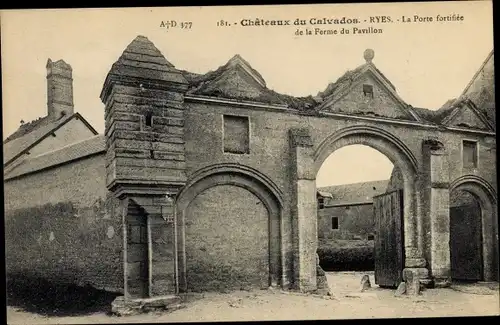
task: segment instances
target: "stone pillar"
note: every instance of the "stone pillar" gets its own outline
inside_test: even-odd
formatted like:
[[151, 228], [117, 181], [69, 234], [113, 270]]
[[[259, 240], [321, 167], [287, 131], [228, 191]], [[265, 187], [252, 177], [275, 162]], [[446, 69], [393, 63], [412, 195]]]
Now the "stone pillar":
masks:
[[418, 186], [415, 181], [408, 176], [405, 176], [405, 183], [409, 184], [405, 187], [404, 196], [404, 212], [405, 216], [404, 221], [404, 235], [405, 257], [405, 268], [423, 268], [426, 266], [426, 262], [423, 256], [422, 252], [419, 248], [419, 236], [421, 235], [419, 232], [418, 219], [422, 217], [416, 213], [421, 213], [421, 209], [419, 209], [417, 199], [418, 193], [414, 189]]
[[[405, 213], [409, 214], [404, 221], [409, 223], [405, 225], [405, 267], [403, 271], [402, 277], [408, 289], [406, 294], [418, 294], [419, 290], [416, 286], [421, 284], [426, 286], [430, 285], [429, 271], [427, 267], [427, 262], [424, 256], [425, 237], [424, 222], [425, 216], [427, 211], [424, 198], [425, 194], [425, 189], [427, 185], [426, 175], [424, 172], [423, 175], [417, 175], [417, 179], [409, 178], [405, 180], [409, 184], [408, 188], [414, 189], [412, 195], [405, 194], [405, 206], [411, 203], [412, 207], [405, 208]], [[425, 160], [423, 165], [425, 166]]]
[[449, 282], [451, 275], [450, 246], [449, 245], [450, 240], [449, 189], [449, 169], [447, 155], [445, 150], [443, 144], [435, 140], [433, 141], [427, 141], [427, 145], [429, 164], [429, 178], [430, 182], [429, 209], [430, 234], [431, 239], [430, 244], [430, 257], [431, 255], [430, 268], [436, 286], [446, 286]]
[[123, 247], [122, 245], [123, 263], [123, 289], [125, 301], [130, 299], [130, 295], [128, 291], [128, 276], [127, 257], [128, 253], [127, 246], [128, 237], [127, 228], [126, 217], [128, 213], [128, 206], [129, 202], [128, 198], [122, 197], [120, 200], [120, 204], [119, 206], [122, 223], [122, 241]]
[[166, 196], [149, 196], [137, 196], [132, 198], [145, 210], [147, 217], [148, 242], [149, 280], [149, 292], [151, 297], [177, 294], [177, 273], [176, 238], [174, 218], [174, 203], [172, 199], [167, 199]]
[[294, 261], [294, 284], [295, 288], [302, 292], [309, 292], [317, 290], [316, 267], [317, 233], [317, 207], [315, 177], [316, 176], [313, 169], [312, 142], [308, 129], [292, 129], [289, 131], [290, 141], [291, 175], [290, 181], [293, 188], [293, 193], [291, 210], [292, 216], [293, 241]]

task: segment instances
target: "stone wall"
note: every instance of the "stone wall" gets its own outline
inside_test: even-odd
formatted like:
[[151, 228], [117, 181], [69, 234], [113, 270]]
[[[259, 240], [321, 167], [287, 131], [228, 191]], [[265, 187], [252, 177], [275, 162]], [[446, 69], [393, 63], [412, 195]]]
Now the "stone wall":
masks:
[[[339, 113], [356, 114], [376, 116], [380, 113], [380, 107], [384, 108], [383, 114], [387, 117], [402, 119], [411, 119], [411, 115], [401, 108], [400, 104], [394, 101], [394, 98], [380, 84], [374, 77], [367, 77], [364, 82], [357, 85], [351, 89], [349, 93], [335, 103], [330, 109], [331, 110]], [[373, 91], [373, 98], [365, 97], [363, 89], [366, 85], [371, 86]]]
[[229, 185], [219, 185], [210, 188], [200, 194], [191, 202], [186, 211], [186, 251], [187, 283], [189, 291], [216, 291], [228, 289], [238, 290], [243, 287], [265, 288], [269, 287], [269, 215], [262, 201], [246, 189]]
[[[185, 140], [186, 154], [186, 172], [188, 179], [202, 169], [211, 166], [233, 165], [256, 170], [272, 184], [281, 194], [283, 219], [280, 225], [282, 234], [280, 252], [287, 275], [291, 278], [293, 253], [292, 221], [290, 218], [292, 199], [291, 193], [289, 147], [287, 130], [293, 127], [308, 127], [312, 125], [311, 134], [315, 150], [326, 137], [343, 128], [355, 125], [367, 125], [382, 128], [401, 140], [412, 152], [420, 169], [423, 160], [421, 146], [422, 139], [435, 134], [436, 130], [414, 127], [410, 133], [408, 127], [381, 123], [376, 121], [367, 121], [329, 117], [303, 116], [285, 112], [253, 108], [242, 108], [235, 106], [227, 106], [196, 104], [191, 102], [186, 104]], [[104, 201], [107, 193], [105, 181], [105, 164], [103, 154], [92, 157], [20, 178], [11, 180], [5, 183], [5, 204], [6, 210], [39, 208], [47, 203], [55, 204], [59, 203], [68, 204], [88, 215], [98, 199]], [[442, 131], [439, 136], [450, 154], [447, 158], [451, 181], [464, 174], [473, 174], [486, 179], [496, 190], [495, 151], [489, 151], [481, 136], [448, 132]], [[248, 154], [229, 154], [223, 152], [223, 114], [250, 116], [250, 150]], [[114, 238], [121, 236], [119, 221], [113, 219], [117, 226], [108, 223], [107, 219], [96, 217], [92, 224], [95, 230], [95, 236], [102, 236], [103, 247], [115, 247], [112, 258], [108, 257], [111, 251], [94, 249], [91, 256], [102, 258], [108, 261], [121, 258], [121, 243], [119, 239], [106, 239], [109, 225], [114, 227]], [[473, 170], [463, 170], [460, 164], [453, 163], [461, 160], [460, 146], [462, 138], [479, 140], [479, 167]], [[13, 267], [9, 270], [40, 270], [42, 275], [46, 271], [31, 264], [27, 267], [12, 263], [13, 246], [6, 243], [8, 259]], [[36, 239], [50, 237], [50, 224], [46, 224], [27, 242], [39, 244]], [[211, 232], [218, 227], [213, 221], [221, 217], [212, 211], [208, 216], [211, 225], [204, 231]], [[122, 281], [122, 274], [117, 274], [107, 281], [93, 281], [99, 285], [107, 282], [117, 284]], [[76, 247], [69, 245], [61, 245], [60, 255], [52, 255], [58, 258], [68, 256], [66, 248]], [[67, 223], [61, 223], [60, 227], [78, 234], [81, 229], [73, 227]], [[219, 204], [226, 201], [212, 198], [199, 204]], [[113, 263], [117, 273], [121, 271], [121, 262]], [[245, 209], [254, 213], [256, 209], [244, 204]], [[258, 232], [250, 238], [261, 238], [262, 232]], [[231, 240], [223, 240], [221, 245], [229, 245]], [[228, 256], [222, 263], [232, 263]], [[111, 264], [103, 264], [104, 268], [110, 270]], [[12, 218], [13, 214], [8, 211], [6, 219]], [[234, 197], [228, 204], [237, 201], [238, 197]], [[32, 255], [25, 255], [26, 259], [33, 259]], [[86, 254], [84, 250], [81, 254], [83, 261]], [[230, 232], [225, 235], [227, 239], [231, 238]], [[54, 237], [59, 238], [58, 234], [54, 231]], [[27, 248], [22, 254], [29, 254]], [[82, 246], [84, 241], [77, 242]], [[50, 222], [59, 222], [55, 219]]]
[[[330, 207], [326, 206], [324, 209], [318, 210], [318, 238], [323, 239], [357, 240], [362, 239], [367, 240], [368, 235], [374, 234], [374, 227], [373, 204], [368, 204], [335, 206]], [[332, 229], [332, 217], [338, 217], [338, 229]]]
[[61, 202], [72, 202], [82, 207], [90, 207], [99, 199], [104, 200], [107, 194], [105, 183], [105, 171], [104, 154], [98, 154], [75, 161], [40, 171], [27, 175], [7, 180], [4, 184], [4, 205], [6, 211], [39, 206], [49, 203], [54, 204]]
[[75, 283], [81, 285], [91, 285], [95, 287], [118, 292], [123, 291], [122, 232], [119, 204], [116, 199], [111, 198], [104, 185], [104, 155], [100, 154], [48, 169], [5, 182], [5, 240], [7, 277], [14, 277], [18, 274], [43, 278], [61, 283]]
[[[422, 148], [422, 139], [435, 136], [439, 130], [433, 128], [390, 124], [377, 121], [350, 119], [330, 116], [319, 117], [313, 116], [305, 116], [277, 110], [252, 108], [243, 108], [227, 105], [192, 103], [184, 103], [187, 107], [185, 129], [187, 173], [191, 174], [204, 167], [216, 164], [224, 164], [237, 163], [257, 169], [270, 178], [285, 193], [289, 193], [290, 185], [287, 177], [290, 163], [288, 158], [289, 150], [288, 145], [287, 130], [294, 127], [303, 127], [310, 128], [315, 150], [329, 135], [346, 127], [359, 126], [375, 127], [387, 131], [403, 142], [408, 147], [415, 158], [418, 168], [422, 168], [423, 161]], [[484, 178], [496, 189], [495, 151], [491, 149], [491, 145], [487, 144], [482, 135], [440, 130], [438, 134], [449, 154], [447, 158], [451, 181], [465, 174], [472, 174]], [[250, 154], [234, 154], [223, 153], [223, 135], [222, 114], [230, 114], [250, 117]], [[461, 143], [462, 139], [479, 140], [479, 164], [477, 168], [469, 170], [456, 163], [462, 161], [461, 152]], [[387, 150], [393, 151], [392, 147]], [[361, 137], [372, 137], [369, 135]]]
[[51, 204], [16, 210], [7, 212], [7, 219], [5, 223], [5, 240], [7, 277], [14, 277], [18, 274], [38, 278], [43, 278], [58, 283], [74, 283], [80, 285], [91, 285], [97, 288], [118, 292], [122, 291], [123, 281], [121, 221], [111, 216], [113, 201], [109, 200], [107, 205], [104, 201], [98, 201], [94, 207], [77, 208], [70, 202]]
[[[292, 234], [291, 207], [293, 203], [293, 184], [289, 181], [291, 164], [289, 156], [289, 142], [286, 134], [290, 128], [309, 128], [314, 146], [312, 151], [317, 153], [319, 145], [334, 133], [345, 128], [358, 126], [365, 128], [373, 127], [390, 133], [395, 139], [399, 139], [411, 152], [416, 167], [421, 174], [407, 176], [416, 181], [425, 180], [423, 171], [425, 167], [422, 146], [422, 139], [437, 136], [447, 149], [446, 164], [451, 182], [463, 175], [474, 175], [485, 179], [496, 189], [495, 151], [493, 151], [483, 135], [454, 131], [439, 130], [436, 128], [391, 124], [373, 120], [345, 118], [330, 116], [304, 116], [277, 109], [265, 108], [246, 108], [235, 105], [210, 104], [188, 101], [186, 105], [185, 128], [186, 150], [186, 171], [188, 179], [199, 170], [211, 166], [236, 165], [257, 170], [266, 177], [283, 193], [283, 216], [282, 229], [285, 234]], [[223, 152], [223, 114], [248, 116], [250, 123], [250, 149], [248, 154], [229, 154]], [[463, 139], [477, 140], [479, 144], [479, 155], [478, 167], [474, 169], [466, 169], [459, 163], [462, 159], [461, 147]], [[285, 267], [295, 267], [290, 264], [293, 248], [293, 236], [287, 236], [282, 239], [282, 251]], [[377, 136], [360, 131], [358, 136], [350, 138], [345, 144], [365, 144], [366, 139]], [[430, 185], [417, 183], [416, 196], [423, 208], [430, 202], [421, 189]], [[379, 142], [384, 153], [392, 155], [391, 159], [397, 158], [399, 153], [385, 142]], [[424, 220], [422, 227], [422, 234], [429, 233], [430, 224]], [[430, 247], [431, 237], [424, 237], [423, 247]], [[321, 165], [321, 157], [317, 156], [315, 164]], [[398, 167], [398, 161], [392, 161]], [[398, 175], [400, 182], [403, 175]], [[422, 211], [427, 219], [426, 211]], [[315, 201], [315, 197], [309, 198]]]

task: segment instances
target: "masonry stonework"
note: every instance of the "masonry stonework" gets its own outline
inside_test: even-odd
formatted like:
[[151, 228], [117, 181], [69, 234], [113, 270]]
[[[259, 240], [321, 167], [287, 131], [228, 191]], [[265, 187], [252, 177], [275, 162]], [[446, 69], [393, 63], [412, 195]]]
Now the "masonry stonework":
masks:
[[117, 200], [108, 193], [104, 186], [104, 154], [99, 154], [65, 165], [10, 180], [5, 183], [5, 201], [6, 211], [5, 216], [6, 242], [6, 270], [9, 277], [19, 274], [58, 282], [75, 283], [81, 285], [91, 285], [97, 288], [118, 292], [123, 291], [121, 218], [117, 215], [119, 205]]
[[95, 155], [86, 157], [72, 163], [62, 165], [30, 174], [11, 179], [5, 182], [4, 186], [5, 190], [5, 207], [6, 211], [21, 209], [31, 207], [41, 206], [48, 203], [53, 204], [64, 202], [72, 202], [77, 205], [83, 207], [91, 207], [99, 200], [105, 200], [107, 193], [104, 182], [104, 154], [100, 153]]
[[[318, 238], [325, 239], [358, 240], [362, 239], [367, 240], [369, 235], [373, 235], [374, 229], [373, 206], [372, 204], [354, 204], [352, 205], [343, 205], [331, 207], [327, 207], [323, 210], [319, 210], [318, 215]], [[332, 229], [332, 218], [337, 218], [338, 222], [338, 229]]]
[[[456, 187], [466, 188], [479, 196], [483, 209], [485, 280], [498, 279], [498, 246], [493, 239], [498, 237], [498, 226], [495, 220], [496, 198], [495, 135], [494, 126], [487, 123], [478, 128], [438, 122], [428, 117], [433, 114], [416, 109], [403, 102], [392, 85], [370, 60], [330, 86], [316, 97], [297, 98], [276, 93], [267, 88], [263, 77], [238, 55], [215, 71], [200, 75], [176, 69], [146, 37], [138, 36], [126, 49], [108, 73], [101, 95], [105, 108], [105, 158], [96, 162], [97, 188], [82, 186], [82, 201], [88, 204], [92, 192], [118, 206], [111, 219], [116, 225], [114, 236], [116, 267], [126, 300], [175, 294], [183, 292], [275, 286], [307, 292], [317, 291], [316, 255], [318, 235], [317, 225], [316, 174], [327, 157], [337, 149], [354, 144], [368, 145], [386, 155], [398, 170], [404, 201], [404, 272], [407, 278], [429, 280], [435, 276], [438, 280], [449, 275], [449, 248], [445, 245], [449, 230], [449, 190]], [[240, 153], [224, 152], [224, 115], [248, 117], [248, 151]], [[468, 169], [461, 165], [463, 139], [478, 142], [478, 165]], [[23, 200], [22, 188], [27, 184], [12, 180], [10, 192], [11, 208]], [[439, 142], [444, 150], [442, 155], [429, 154], [425, 147], [428, 139]], [[459, 101], [454, 110], [471, 110], [484, 120], [481, 112]], [[78, 183], [74, 177], [68, 179], [65, 190]], [[57, 202], [73, 201], [63, 192]], [[50, 199], [34, 194], [40, 205]], [[83, 168], [84, 163], [74, 165], [68, 168]], [[373, 98], [363, 92], [373, 89]], [[82, 179], [80, 185], [90, 181]]]

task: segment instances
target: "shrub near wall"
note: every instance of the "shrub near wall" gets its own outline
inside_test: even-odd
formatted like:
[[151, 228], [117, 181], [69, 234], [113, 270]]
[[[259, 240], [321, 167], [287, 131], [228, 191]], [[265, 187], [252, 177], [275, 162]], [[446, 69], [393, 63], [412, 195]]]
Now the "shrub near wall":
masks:
[[374, 241], [328, 240], [330, 241], [320, 240], [317, 252], [320, 260], [320, 266], [326, 271], [370, 271], [374, 270]]
[[71, 202], [46, 205], [10, 211], [6, 211], [5, 220], [5, 240], [7, 277], [12, 279], [19, 276], [45, 279], [55, 283], [71, 283], [79, 285], [91, 285], [97, 288], [102, 289], [121, 292], [123, 287], [122, 240], [121, 220], [118, 215], [113, 213], [117, 205], [116, 201], [109, 199], [107, 201], [97, 200], [93, 206], [85, 208], [76, 208]]

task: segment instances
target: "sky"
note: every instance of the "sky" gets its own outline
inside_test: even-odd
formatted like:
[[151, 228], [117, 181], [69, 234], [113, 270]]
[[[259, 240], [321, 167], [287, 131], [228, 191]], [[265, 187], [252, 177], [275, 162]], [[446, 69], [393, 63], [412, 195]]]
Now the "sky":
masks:
[[[363, 55], [364, 49], [371, 48], [375, 53], [374, 63], [395, 86], [400, 97], [412, 106], [436, 109], [449, 99], [460, 94], [493, 47], [493, 17], [491, 1], [459, 1], [453, 2], [267, 6], [164, 8], [65, 9], [57, 10], [12, 10], [0, 12], [2, 52], [3, 128], [4, 139], [18, 128], [21, 120], [30, 121], [46, 114], [46, 63], [49, 58], [53, 60], [63, 59], [73, 67], [75, 111], [81, 113], [101, 134], [104, 129], [104, 107], [99, 96], [106, 74], [128, 44], [139, 34], [148, 37], [171, 63], [178, 68], [197, 73], [205, 73], [224, 64], [235, 54], [239, 54], [264, 77], [269, 88], [281, 93], [297, 96], [315, 95], [345, 72], [364, 63]], [[381, 154], [367, 147], [355, 146], [337, 151], [329, 157], [318, 174], [317, 186], [321, 186], [389, 178], [392, 168], [390, 162]], [[281, 19], [340, 18], [344, 17], [365, 20], [375, 16], [391, 16], [393, 23], [364, 23], [362, 27], [370, 26], [384, 29], [381, 34], [357, 35], [327, 35], [295, 36], [296, 26], [274, 26], [244, 27], [237, 23], [244, 19]], [[437, 14], [444, 16], [451, 14], [463, 15], [464, 20], [451, 22], [403, 23], [395, 21], [404, 17], [431, 17], [435, 20]], [[178, 26], [183, 22], [190, 22], [190, 28], [161, 28], [162, 22], [176, 20]], [[345, 25], [300, 26], [312, 30], [316, 27], [336, 29], [353, 27]], [[216, 26], [221, 20], [230, 22], [232, 26]]]

